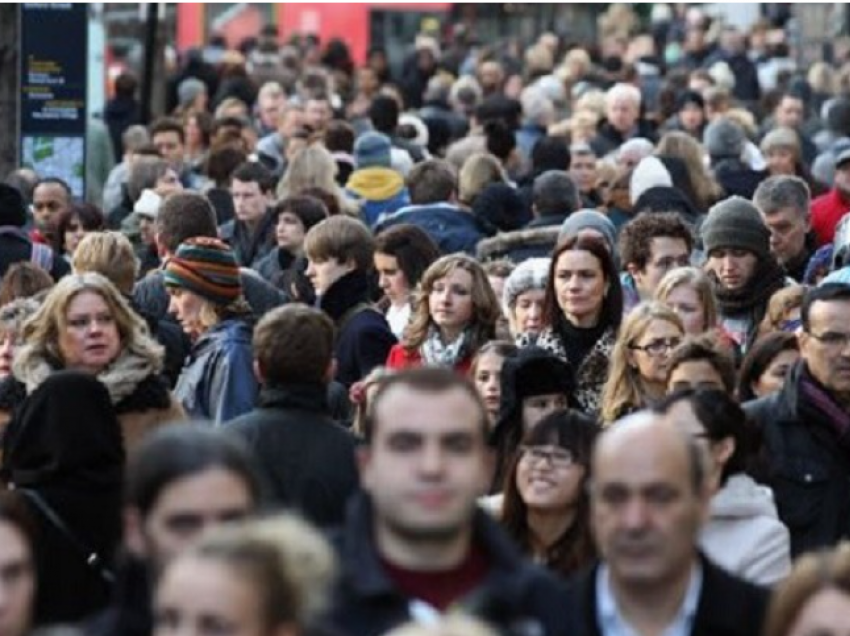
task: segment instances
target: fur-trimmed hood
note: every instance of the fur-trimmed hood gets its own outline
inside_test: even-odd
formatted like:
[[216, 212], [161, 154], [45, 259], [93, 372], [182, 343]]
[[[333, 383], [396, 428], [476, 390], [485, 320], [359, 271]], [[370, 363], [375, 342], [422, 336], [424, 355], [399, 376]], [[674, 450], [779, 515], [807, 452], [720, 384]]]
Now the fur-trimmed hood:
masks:
[[[115, 361], [96, 376], [107, 388], [113, 405], [117, 405], [133, 394], [141, 383], [151, 376], [160, 374], [163, 367], [163, 348], [154, 341], [147, 338], [140, 338], [131, 346], [125, 346]], [[13, 376], [25, 386], [28, 395], [36, 389], [59, 367], [51, 361], [52, 356], [39, 345], [26, 345], [20, 349], [13, 364]]]
[[[482, 240], [477, 245], [477, 256], [481, 261], [503, 258], [508, 258], [517, 262], [534, 255], [541, 256], [549, 256], [557, 243], [561, 225], [532, 228], [528, 228], [499, 234], [494, 237]], [[523, 258], [516, 259], [511, 256], [515, 254], [523, 254]]]

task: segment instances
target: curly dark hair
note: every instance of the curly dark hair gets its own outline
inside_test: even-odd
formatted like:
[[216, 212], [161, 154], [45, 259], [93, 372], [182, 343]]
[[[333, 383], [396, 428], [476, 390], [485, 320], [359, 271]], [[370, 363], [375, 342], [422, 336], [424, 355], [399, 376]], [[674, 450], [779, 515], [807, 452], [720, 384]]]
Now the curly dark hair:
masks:
[[693, 248], [694, 241], [692, 231], [679, 214], [672, 212], [663, 213], [648, 213], [639, 215], [622, 227], [619, 237], [619, 253], [622, 263], [626, 265], [633, 264], [640, 270], [644, 269], [652, 257], [651, 244], [653, 238], [664, 237], [685, 240], [689, 253]]

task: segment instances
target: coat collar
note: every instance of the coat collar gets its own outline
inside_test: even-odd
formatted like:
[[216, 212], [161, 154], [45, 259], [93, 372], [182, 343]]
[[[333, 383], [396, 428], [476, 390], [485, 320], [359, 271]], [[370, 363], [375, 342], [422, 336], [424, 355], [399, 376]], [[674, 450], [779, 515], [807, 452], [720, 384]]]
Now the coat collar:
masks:
[[294, 409], [327, 413], [329, 409], [327, 397], [327, 386], [319, 383], [294, 383], [290, 384], [267, 386], [261, 390], [258, 404], [260, 408], [287, 409]]

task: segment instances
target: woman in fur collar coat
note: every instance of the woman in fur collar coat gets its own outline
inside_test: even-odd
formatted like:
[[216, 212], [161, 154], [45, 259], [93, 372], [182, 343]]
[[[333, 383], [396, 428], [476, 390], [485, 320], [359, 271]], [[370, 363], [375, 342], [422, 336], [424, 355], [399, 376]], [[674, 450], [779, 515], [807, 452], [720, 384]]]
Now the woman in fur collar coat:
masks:
[[[16, 354], [11, 375], [0, 384], [1, 403], [14, 405], [9, 409], [0, 413], [0, 428], [4, 429], [18, 405], [53, 373], [60, 370], [76, 370], [92, 374], [105, 386], [116, 410], [128, 452], [150, 429], [185, 418], [183, 410], [173, 398], [161, 374], [163, 363], [163, 349], [150, 336], [146, 324], [131, 309], [127, 302], [109, 280], [95, 272], [64, 277], [49, 293], [40, 309], [24, 327], [23, 338], [26, 343]], [[69, 425], [74, 425], [74, 413], [68, 413]]]

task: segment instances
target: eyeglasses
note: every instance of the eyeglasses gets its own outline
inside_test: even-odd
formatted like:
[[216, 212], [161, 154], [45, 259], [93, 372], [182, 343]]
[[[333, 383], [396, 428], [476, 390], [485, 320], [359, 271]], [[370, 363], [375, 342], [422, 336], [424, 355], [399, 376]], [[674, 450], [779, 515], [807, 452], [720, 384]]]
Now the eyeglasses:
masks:
[[829, 348], [838, 348], [845, 349], [850, 343], [850, 333], [832, 332], [826, 332], [822, 334], [815, 334], [807, 331], [811, 337], [820, 342], [825, 346]]
[[630, 349], [642, 351], [651, 356], [659, 356], [677, 347], [681, 342], [681, 338], [668, 338], [666, 339], [662, 339], [654, 340], [643, 346], [633, 344], [629, 346]]
[[534, 464], [544, 463], [552, 468], [569, 468], [575, 461], [573, 454], [568, 450], [563, 448], [543, 446], [524, 446], [520, 447], [521, 458], [525, 461]]

